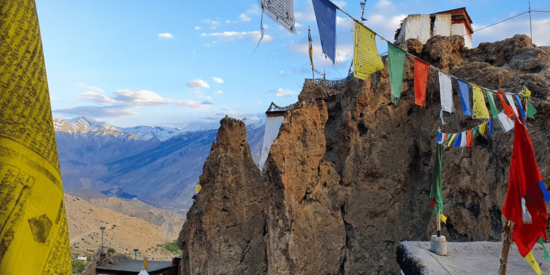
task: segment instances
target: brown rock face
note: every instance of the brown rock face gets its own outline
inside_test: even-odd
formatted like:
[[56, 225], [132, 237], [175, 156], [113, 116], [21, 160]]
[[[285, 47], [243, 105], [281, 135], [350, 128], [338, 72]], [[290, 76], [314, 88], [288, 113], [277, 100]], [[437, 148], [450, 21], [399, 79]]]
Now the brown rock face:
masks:
[[265, 219], [262, 212], [263, 186], [259, 170], [252, 159], [249, 146], [246, 140], [246, 126], [242, 121], [227, 117], [221, 120], [221, 126], [217, 135], [217, 141], [212, 144], [211, 153], [204, 165], [203, 173], [199, 180], [203, 190], [197, 195], [194, 205], [187, 214], [187, 218], [177, 242], [182, 249], [182, 256], [183, 274], [265, 274], [267, 268], [265, 243], [264, 238]]
[[[405, 240], [428, 240], [435, 231], [435, 219], [429, 197], [433, 156], [438, 128], [450, 133], [467, 130], [484, 122], [463, 116], [458, 87], [454, 88], [455, 114], [443, 114], [447, 125], [443, 126], [439, 117], [440, 107], [438, 71], [431, 69], [425, 108], [414, 105], [414, 60], [410, 57], [406, 60], [402, 98], [396, 105], [391, 102], [387, 60], [386, 68], [365, 81], [350, 78], [345, 87], [332, 88], [306, 83], [299, 97], [300, 102], [286, 116], [262, 174], [264, 195], [261, 219], [265, 219], [265, 235], [259, 232], [258, 250], [266, 251], [262, 274], [400, 274], [395, 258], [398, 243]], [[408, 42], [408, 50], [420, 54], [421, 58], [466, 81], [504, 92], [517, 92], [526, 84], [533, 93], [531, 101], [538, 112], [534, 120], [528, 120], [530, 132], [542, 176], [550, 177], [550, 120], [547, 116], [550, 112], [550, 56], [547, 49], [532, 46], [528, 36], [517, 35], [504, 41], [483, 44], [472, 50], [464, 49], [462, 37], [434, 37], [424, 45], [412, 40]], [[504, 219], [501, 210], [506, 192], [514, 131], [505, 133], [495, 121], [494, 138], [477, 137], [472, 148], [451, 148], [443, 152], [443, 192], [447, 224], [443, 224], [442, 233], [451, 241], [497, 241]], [[206, 237], [204, 232], [217, 231], [216, 226], [230, 222], [215, 211], [202, 214], [200, 221], [194, 209], [207, 209], [206, 194], [201, 193], [190, 213], [180, 238], [186, 261], [192, 266], [216, 265], [220, 257], [227, 259], [227, 254], [196, 246], [189, 250], [192, 234], [202, 234], [202, 243], [218, 241], [223, 236]], [[209, 165], [226, 154], [214, 145], [201, 180], [205, 190], [210, 181], [213, 189], [220, 188], [217, 184], [229, 182]], [[242, 171], [242, 178], [257, 178], [258, 170], [243, 168], [234, 171]], [[256, 223], [256, 215], [242, 215], [243, 220], [230, 220], [234, 223]], [[235, 197], [242, 194], [232, 189], [227, 191]], [[241, 274], [236, 271], [227, 271], [223, 274]], [[260, 201], [250, 194], [249, 201]], [[504, 109], [496, 99], [499, 110]]]

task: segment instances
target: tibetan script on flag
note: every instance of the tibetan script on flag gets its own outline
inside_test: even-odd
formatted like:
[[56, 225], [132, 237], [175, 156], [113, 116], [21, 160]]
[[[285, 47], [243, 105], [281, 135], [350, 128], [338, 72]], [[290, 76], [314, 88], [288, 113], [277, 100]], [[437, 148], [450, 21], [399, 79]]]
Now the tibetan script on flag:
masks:
[[355, 25], [354, 52], [353, 62], [354, 66], [354, 77], [365, 80], [373, 73], [382, 70], [384, 66], [377, 50], [375, 38], [375, 33], [361, 24], [356, 22]]
[[295, 32], [295, 20], [293, 12], [293, 4], [294, 0], [261, 0], [261, 7], [264, 13], [278, 24], [290, 32], [294, 34]]

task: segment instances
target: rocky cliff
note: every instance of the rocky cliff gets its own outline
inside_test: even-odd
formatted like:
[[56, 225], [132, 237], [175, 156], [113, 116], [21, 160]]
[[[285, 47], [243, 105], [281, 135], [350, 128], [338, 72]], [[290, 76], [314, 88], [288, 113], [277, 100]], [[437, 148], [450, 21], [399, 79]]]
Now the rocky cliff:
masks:
[[[178, 240], [185, 256], [183, 274], [241, 274], [240, 269], [262, 267], [254, 274], [400, 274], [395, 258], [398, 243], [405, 240], [427, 240], [435, 231], [434, 207], [429, 203], [430, 173], [438, 128], [451, 133], [464, 131], [482, 123], [463, 115], [456, 82], [454, 101], [456, 113], [445, 115], [446, 126], [441, 125], [438, 71], [431, 69], [425, 108], [414, 105], [414, 60], [410, 56], [406, 60], [402, 99], [396, 104], [391, 103], [387, 59], [384, 69], [364, 81], [352, 78], [344, 86], [331, 88], [315, 84], [305, 84], [294, 109], [287, 113], [260, 179], [260, 171], [246, 165], [253, 161], [245, 154], [235, 158], [219, 144], [229, 147], [241, 147], [241, 141], [233, 137], [245, 135], [243, 127], [230, 127], [222, 120], [222, 127], [228, 134], [218, 136], [205, 165], [201, 181], [203, 188], [190, 212]], [[463, 37], [433, 37], [425, 45], [410, 39], [406, 46], [407, 50], [436, 66], [462, 79], [481, 86], [505, 92], [518, 92], [525, 84], [533, 93], [531, 101], [538, 111], [534, 120], [529, 120], [529, 129], [542, 175], [546, 178], [550, 175], [550, 120], [547, 116], [550, 112], [550, 57], [548, 48], [532, 46], [528, 36], [518, 35], [504, 41], [480, 44], [477, 49], [465, 49]], [[497, 241], [504, 219], [501, 210], [506, 191], [514, 131], [504, 133], [496, 122], [494, 138], [477, 137], [472, 148], [451, 148], [443, 152], [443, 193], [447, 220], [442, 232], [451, 241]], [[238, 246], [233, 243], [246, 242], [243, 237], [230, 234], [227, 229], [232, 224], [253, 224], [266, 227], [256, 231], [255, 245]], [[256, 211], [260, 200], [262, 214], [244, 215], [242, 205], [255, 201], [254, 206], [245, 211]], [[242, 179], [255, 192], [233, 188], [233, 178]], [[219, 264], [218, 259], [224, 259], [225, 272], [188, 267], [204, 267]], [[253, 261], [243, 261], [247, 252], [256, 249], [263, 252]], [[212, 248], [212, 244], [233, 247], [236, 251]], [[231, 167], [235, 173], [223, 173], [221, 167]], [[232, 206], [220, 207], [228, 202]], [[265, 254], [265, 260], [258, 259]]]

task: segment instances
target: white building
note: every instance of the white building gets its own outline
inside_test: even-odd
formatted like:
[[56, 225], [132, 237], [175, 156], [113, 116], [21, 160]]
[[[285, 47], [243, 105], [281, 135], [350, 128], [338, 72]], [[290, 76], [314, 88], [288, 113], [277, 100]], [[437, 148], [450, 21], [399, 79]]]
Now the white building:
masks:
[[404, 45], [408, 39], [414, 38], [425, 44], [429, 38], [438, 35], [446, 36], [457, 35], [463, 36], [465, 40], [465, 47], [469, 48], [473, 48], [472, 39], [473, 30], [471, 24], [473, 23], [465, 8], [461, 8], [457, 9], [451, 10], [431, 14], [419, 15], [409, 15], [403, 22], [401, 26], [396, 32], [395, 39], [397, 43]]
[[271, 147], [274, 141], [277, 137], [279, 132], [279, 128], [284, 120], [286, 112], [287, 112], [290, 106], [284, 107], [280, 107], [272, 102], [270, 106], [266, 112], [267, 117], [264, 135], [261, 153], [260, 161], [258, 165], [261, 170], [267, 160]]

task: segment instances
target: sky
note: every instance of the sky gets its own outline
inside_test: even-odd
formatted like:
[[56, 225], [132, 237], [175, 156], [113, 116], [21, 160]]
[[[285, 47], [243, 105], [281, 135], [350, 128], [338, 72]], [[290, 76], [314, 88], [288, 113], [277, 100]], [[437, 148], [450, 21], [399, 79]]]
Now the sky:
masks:
[[[272, 101], [282, 107], [296, 102], [305, 78], [312, 78], [308, 54], [307, 27], [311, 26], [315, 66], [318, 71], [326, 70], [327, 79], [342, 79], [346, 77], [352, 58], [353, 25], [351, 20], [341, 12], [337, 12], [337, 56], [335, 65], [322, 54], [317, 26], [311, 0], [295, 0], [296, 34], [290, 33], [264, 15], [265, 36], [259, 46], [261, 13], [257, 0], [210, 1], [156, 0], [36, 0], [39, 17], [54, 117], [65, 118], [84, 116], [122, 127], [141, 125], [183, 127], [195, 123], [218, 123], [226, 114], [233, 117], [260, 119]], [[528, 1], [503, 0], [367, 0], [365, 12], [366, 25], [391, 41], [401, 21], [408, 14], [428, 14], [465, 6], [473, 22], [474, 31], [528, 10]], [[474, 47], [483, 42], [499, 41], [517, 34], [529, 34], [529, 15], [526, 14], [473, 34]], [[550, 13], [532, 13], [533, 41], [538, 46], [550, 46]], [[359, 1], [332, 1], [351, 16], [361, 17]], [[531, 0], [531, 10], [550, 11], [550, 0]], [[387, 51], [383, 41], [377, 40], [379, 53]]]

